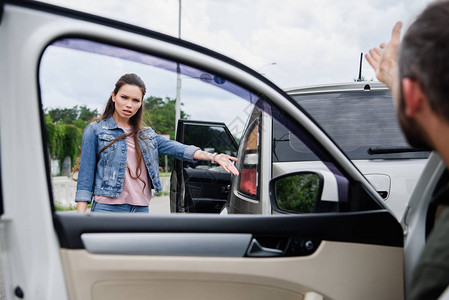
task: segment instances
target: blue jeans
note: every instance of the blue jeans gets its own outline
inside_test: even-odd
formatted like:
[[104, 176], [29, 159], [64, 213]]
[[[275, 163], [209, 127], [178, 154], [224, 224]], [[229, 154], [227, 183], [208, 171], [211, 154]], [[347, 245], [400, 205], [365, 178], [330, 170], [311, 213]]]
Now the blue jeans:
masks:
[[93, 201], [91, 209], [91, 212], [116, 212], [137, 213], [146, 213], [150, 212], [148, 206], [141, 206], [126, 204], [118, 204], [114, 205], [110, 204], [104, 204]]

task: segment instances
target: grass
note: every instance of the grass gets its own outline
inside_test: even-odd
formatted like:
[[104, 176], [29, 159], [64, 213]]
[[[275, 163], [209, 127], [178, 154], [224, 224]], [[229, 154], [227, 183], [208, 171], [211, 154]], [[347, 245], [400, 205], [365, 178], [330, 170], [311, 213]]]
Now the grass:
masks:
[[63, 205], [60, 201], [55, 201], [54, 206], [55, 206], [55, 210], [58, 211], [67, 211], [76, 210], [76, 205], [72, 205], [68, 206]]
[[[63, 205], [60, 201], [55, 201], [54, 206], [56, 211], [70, 211], [78, 209], [76, 205], [71, 205], [67, 206]], [[90, 204], [88, 204], [87, 208], [91, 208], [92, 204], [91, 202]]]

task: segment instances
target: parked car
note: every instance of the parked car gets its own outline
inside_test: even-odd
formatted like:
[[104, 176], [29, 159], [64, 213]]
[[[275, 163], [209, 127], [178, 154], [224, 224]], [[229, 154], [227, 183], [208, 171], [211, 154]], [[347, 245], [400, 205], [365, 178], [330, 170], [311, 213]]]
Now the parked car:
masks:
[[[391, 94], [384, 84], [377, 82], [351, 82], [353, 83], [287, 89], [287, 93], [305, 109], [329, 135], [373, 185], [397, 218], [401, 219], [408, 201], [430, 153], [419, 149], [411, 148], [406, 141], [399, 127]], [[273, 142], [277, 141], [275, 150], [285, 154], [278, 155], [279, 159], [273, 157], [273, 161], [280, 162], [306, 161], [301, 151], [305, 149], [299, 145], [297, 140], [293, 137], [291, 142], [280, 141], [286, 133], [278, 123], [273, 122]], [[277, 164], [273, 163], [273, 172], [276, 173]]]
[[[354, 82], [352, 83], [325, 85], [290, 89], [285, 90], [324, 130], [372, 184], [383, 199], [384, 203], [391, 209], [399, 221], [402, 217], [407, 203], [427, 160], [429, 152], [411, 148], [406, 141], [399, 127], [393, 105], [391, 94], [385, 85], [377, 82]], [[212, 196], [209, 189], [199, 186], [200, 179], [205, 177], [206, 170], [198, 171], [192, 164], [178, 161], [173, 175], [177, 172], [179, 178], [172, 183], [183, 183], [177, 188], [182, 189], [181, 193], [172, 193], [171, 202], [173, 212], [196, 212], [219, 213], [224, 207], [228, 213], [251, 214], [270, 214], [275, 213], [270, 203], [270, 189], [269, 180], [289, 173], [312, 170], [326, 173], [327, 168], [315, 154], [279, 122], [270, 115], [256, 107], [248, 121], [241, 140], [238, 168], [241, 174], [231, 183], [231, 175], [221, 174], [221, 180], [217, 180], [213, 190], [220, 193]], [[183, 125], [184, 120], [180, 122], [177, 140], [195, 145], [195, 140], [186, 135], [189, 131], [200, 130], [200, 126], [195, 126], [193, 121], [188, 121], [189, 127]], [[230, 151], [236, 154], [234, 138], [222, 123], [223, 131], [218, 133], [226, 138]], [[254, 147], [246, 154], [247, 143], [258, 139], [258, 147]], [[291, 210], [292, 213], [312, 212], [313, 207], [308, 206], [302, 209]], [[247, 157], [251, 159], [253, 163], [246, 163]], [[208, 127], [202, 127], [204, 131], [203, 137]], [[192, 172], [197, 172], [197, 176], [192, 176]], [[172, 192], [177, 190], [172, 184]], [[180, 176], [181, 168], [185, 175]], [[211, 128], [218, 124], [210, 124]], [[225, 200], [229, 198], [227, 205]]]
[[[424, 244], [427, 203], [443, 174], [444, 165], [438, 156], [432, 155], [412, 199], [425, 199], [418, 205], [411, 201], [402, 227], [375, 189], [344, 153], [297, 102], [258, 73], [229, 58], [194, 44], [128, 24], [34, 1], [6, 0], [0, 3], [0, 146], [0, 258], [4, 299], [147, 299], [149, 295], [159, 299], [293, 299], [314, 297], [320, 299], [403, 299], [408, 287], [410, 272]], [[250, 132], [240, 144], [241, 165], [250, 167], [240, 173], [257, 182], [274, 187], [270, 196], [280, 211], [285, 211], [282, 203], [290, 201], [284, 192], [287, 187], [301, 186], [300, 193], [315, 201], [316, 212], [285, 216], [249, 215], [226, 216], [194, 214], [151, 215], [83, 213], [56, 211], [52, 189], [48, 132], [45, 126], [45, 109], [52, 99], [61, 107], [95, 102], [99, 95], [91, 95], [110, 75], [114, 78], [125, 71], [135, 71], [151, 77], [156, 89], [168, 82], [165, 77], [188, 76], [196, 85], [194, 91], [206, 101], [226, 101], [231, 95], [257, 107], [247, 127]], [[259, 121], [262, 113], [268, 113], [311, 150], [326, 168], [297, 171], [274, 178], [271, 174], [255, 172], [262, 162], [274, 155], [263, 150], [257, 158], [257, 149], [267, 149], [273, 141], [258, 138], [266, 125]], [[254, 193], [254, 186], [241, 181], [240, 187], [247, 193]], [[83, 97], [71, 98], [72, 94], [81, 90]], [[227, 97], [215, 97], [215, 90]], [[404, 248], [404, 229], [407, 234]]]

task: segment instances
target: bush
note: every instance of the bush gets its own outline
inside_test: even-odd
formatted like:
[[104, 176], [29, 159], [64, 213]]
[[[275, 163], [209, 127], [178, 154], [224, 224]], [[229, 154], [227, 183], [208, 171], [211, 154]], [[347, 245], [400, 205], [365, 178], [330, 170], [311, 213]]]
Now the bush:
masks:
[[50, 115], [45, 115], [45, 123], [47, 134], [47, 140], [50, 154], [51, 158], [56, 158], [62, 160], [67, 156], [71, 156], [72, 166], [73, 166], [76, 159], [80, 154], [79, 146], [81, 146], [83, 129], [75, 125], [70, 124], [66, 124], [62, 122], [54, 123]]

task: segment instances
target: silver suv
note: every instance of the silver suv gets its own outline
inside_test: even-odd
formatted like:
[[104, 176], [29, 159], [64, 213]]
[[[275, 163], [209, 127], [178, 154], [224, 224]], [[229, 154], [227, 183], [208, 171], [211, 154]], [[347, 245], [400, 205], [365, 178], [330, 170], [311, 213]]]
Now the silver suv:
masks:
[[[398, 125], [390, 92], [384, 85], [376, 82], [357, 82], [348, 84], [325, 85], [290, 89], [286, 91], [322, 128], [326, 132], [372, 184], [398, 219], [402, 218], [406, 204], [426, 162], [429, 152], [411, 148], [406, 142]], [[235, 177], [230, 187], [231, 175], [205, 170], [199, 170], [185, 162], [184, 175], [177, 179], [172, 176], [173, 183], [184, 182], [179, 187], [183, 193], [172, 193], [172, 212], [219, 212], [227, 200], [226, 209], [228, 213], [249, 214], [273, 214], [273, 208], [270, 202], [270, 187], [268, 182], [273, 178], [300, 171], [319, 171], [322, 176], [329, 178], [326, 163], [321, 160], [299, 139], [271, 115], [256, 106], [247, 122], [238, 153], [240, 177]], [[223, 152], [236, 153], [236, 144], [225, 124], [211, 123], [198, 123], [196, 127], [193, 121], [181, 121], [181, 129], [177, 139], [185, 143], [199, 144], [198, 138], [190, 137], [185, 139], [193, 129], [198, 130], [203, 125], [204, 133], [200, 136], [210, 135], [211, 129], [220, 127], [222, 131], [215, 131], [223, 137], [216, 139], [222, 143], [212, 147]], [[313, 205], [300, 206], [296, 208], [290, 208], [284, 211], [303, 213], [316, 212], [318, 208]], [[203, 179], [206, 172], [213, 172], [214, 183], [197, 180], [193, 173], [201, 173]], [[329, 194], [330, 199], [337, 199], [337, 195]], [[228, 146], [223, 148], [225, 135]], [[336, 185], [335, 179], [326, 180]], [[213, 138], [207, 138], [208, 144]], [[172, 191], [177, 191], [172, 184]]]

